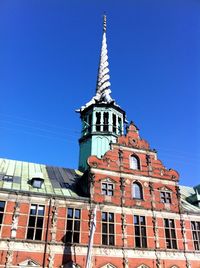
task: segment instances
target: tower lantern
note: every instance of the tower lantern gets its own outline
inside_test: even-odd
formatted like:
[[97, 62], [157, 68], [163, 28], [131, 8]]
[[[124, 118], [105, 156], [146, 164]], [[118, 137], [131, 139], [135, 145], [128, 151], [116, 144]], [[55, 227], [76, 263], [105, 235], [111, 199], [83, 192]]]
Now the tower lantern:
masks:
[[100, 158], [110, 149], [110, 143], [115, 143], [119, 135], [123, 134], [124, 129], [125, 113], [116, 103], [114, 99], [113, 100], [111, 96], [109, 68], [108, 57], [106, 34], [107, 25], [106, 21], [106, 17], [104, 14], [103, 21], [103, 35], [100, 58], [99, 66], [98, 71], [96, 89], [96, 93], [94, 97], [87, 103], [78, 110], [82, 122], [82, 126], [81, 137], [79, 140], [80, 149], [79, 158], [79, 169], [83, 171], [87, 170], [87, 158], [91, 155], [95, 155]]

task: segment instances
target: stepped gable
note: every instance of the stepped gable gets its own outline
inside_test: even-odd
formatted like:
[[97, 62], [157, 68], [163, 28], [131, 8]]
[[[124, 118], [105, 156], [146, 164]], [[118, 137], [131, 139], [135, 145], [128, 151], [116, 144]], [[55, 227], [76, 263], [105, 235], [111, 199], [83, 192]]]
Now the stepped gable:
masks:
[[[119, 172], [123, 172], [130, 173], [134, 175], [149, 176], [176, 181], [180, 180], [179, 179], [179, 173], [172, 169], [167, 169], [163, 164], [161, 160], [157, 159], [157, 154], [156, 150], [150, 149], [150, 145], [147, 141], [140, 138], [138, 129], [132, 121], [127, 128], [127, 134], [119, 137], [118, 136], [117, 143], [111, 143], [111, 150], [107, 151], [101, 158], [94, 156], [90, 156], [88, 159], [88, 164], [90, 168], [96, 168]], [[140, 164], [140, 169], [130, 169], [130, 156], [134, 155], [139, 158]]]

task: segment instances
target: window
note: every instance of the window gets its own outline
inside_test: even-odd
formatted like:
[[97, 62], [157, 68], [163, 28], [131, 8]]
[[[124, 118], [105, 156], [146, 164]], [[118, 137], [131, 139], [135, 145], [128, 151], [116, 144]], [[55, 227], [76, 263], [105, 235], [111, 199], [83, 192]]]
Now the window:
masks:
[[3, 217], [5, 205], [5, 202], [4, 201], [0, 201], [0, 227], [1, 229], [1, 225], [3, 221]]
[[116, 115], [114, 114], [112, 115], [113, 123], [113, 131], [115, 134], [117, 129], [116, 126]]
[[13, 176], [11, 175], [4, 175], [2, 179], [3, 181], [12, 182], [13, 182]]
[[177, 249], [176, 235], [175, 231], [175, 227], [174, 220], [172, 219], [164, 219], [165, 234], [166, 238], [166, 244], [168, 249]]
[[103, 129], [104, 131], [108, 131], [108, 120], [109, 116], [108, 112], [104, 112], [103, 117], [104, 122], [103, 123]]
[[134, 182], [132, 185], [132, 197], [138, 199], [143, 199], [142, 188], [141, 184], [137, 182]]
[[112, 183], [103, 182], [105, 183], [102, 183], [102, 194], [104, 195], [113, 196], [114, 190], [113, 192], [114, 188]]
[[164, 203], [172, 204], [171, 203], [171, 193], [170, 192], [162, 191], [160, 193], [161, 202]]
[[200, 250], [200, 222], [198, 222], [192, 221], [191, 224], [192, 229], [193, 241], [195, 250]]
[[43, 183], [44, 183], [44, 179], [40, 178], [33, 178], [31, 182], [32, 183], [32, 187], [40, 189], [38, 188], [41, 188]]
[[135, 246], [139, 248], [147, 248], [147, 243], [146, 226], [145, 217], [143, 216], [134, 216], [135, 235]]
[[130, 157], [130, 168], [136, 170], [140, 169], [140, 167], [139, 158], [133, 155], [131, 156]]
[[114, 245], [114, 213], [102, 212], [102, 244], [105, 245]]
[[118, 117], [118, 130], [120, 136], [122, 133], [122, 121], [120, 117]]
[[98, 112], [96, 114], [96, 131], [100, 131], [101, 121], [101, 114], [102, 113]]
[[79, 243], [80, 235], [80, 227], [81, 211], [80, 209], [68, 208], [67, 213], [67, 221], [66, 234], [66, 238], [65, 242], [72, 243]]
[[91, 133], [92, 127], [92, 114], [89, 114], [88, 121], [89, 121], [88, 124], [88, 132]]
[[44, 209], [45, 207], [41, 205], [38, 205], [32, 204], [30, 210], [29, 220], [28, 227], [27, 235], [27, 239], [34, 240], [42, 240], [42, 234], [44, 218]]

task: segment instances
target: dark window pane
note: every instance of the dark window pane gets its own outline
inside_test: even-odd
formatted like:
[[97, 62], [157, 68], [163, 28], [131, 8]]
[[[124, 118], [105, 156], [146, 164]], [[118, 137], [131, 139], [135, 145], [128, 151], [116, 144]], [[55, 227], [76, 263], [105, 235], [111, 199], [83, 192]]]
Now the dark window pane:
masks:
[[174, 228], [174, 220], [169, 220], [169, 224], [171, 228]]
[[195, 230], [196, 228], [195, 229], [196, 225], [195, 227], [195, 222], [191, 222], [192, 229]]
[[165, 227], [169, 227], [169, 223], [168, 219], [166, 219], [164, 220], [165, 226]]
[[74, 232], [73, 237], [73, 242], [75, 243], [79, 243], [79, 232]]
[[109, 224], [109, 232], [110, 234], [114, 234], [114, 224]]
[[108, 244], [107, 235], [102, 235], [102, 243], [103, 245], [107, 245]]
[[172, 246], [175, 250], [177, 247], [177, 245], [176, 240], [172, 240]]
[[27, 237], [27, 239], [29, 239], [33, 240], [34, 233], [34, 229], [32, 228], [28, 228]]
[[107, 213], [106, 212], [102, 212], [102, 221], [107, 221]]
[[114, 235], [109, 235], [109, 245], [114, 245]]
[[147, 248], [147, 239], [143, 237], [142, 240], [142, 246], [143, 248]]
[[165, 229], [165, 233], [167, 238], [170, 238], [170, 233], [169, 229]]
[[172, 238], [176, 238], [175, 231], [173, 228], [171, 231], [171, 236]]
[[43, 216], [44, 214], [44, 206], [39, 206], [38, 209], [38, 215], [39, 215]]
[[135, 235], [140, 236], [140, 230], [139, 226], [135, 226]]
[[67, 242], [71, 243], [72, 241], [72, 232], [68, 231], [66, 233], [66, 242]]
[[194, 241], [194, 244], [195, 250], [199, 250], [200, 249], [198, 241]]
[[0, 212], [0, 226], [2, 224], [3, 216], [2, 212], [1, 214]]
[[73, 228], [73, 221], [71, 220], [67, 220], [67, 230], [70, 230], [70, 232]]
[[75, 219], [80, 219], [80, 210], [79, 209], [75, 209], [75, 217], [74, 215]]
[[102, 226], [102, 233], [107, 233], [108, 232], [107, 227], [107, 223], [103, 223]]
[[35, 227], [35, 223], [36, 217], [34, 216], [30, 216], [29, 218], [29, 222], [28, 226], [31, 227]]
[[136, 247], [140, 247], [140, 237], [135, 237], [135, 245]]
[[31, 205], [30, 215], [31, 214], [32, 215], [36, 215], [37, 207], [36, 205]]
[[114, 222], [114, 214], [113, 213], [109, 213], [109, 222]]
[[171, 244], [169, 239], [166, 239], [166, 242], [167, 248], [171, 248]]
[[5, 202], [4, 201], [0, 201], [0, 212], [4, 212]]
[[145, 225], [145, 217], [144, 216], [140, 216], [140, 221], [141, 225]]
[[41, 240], [42, 236], [42, 229], [36, 229], [35, 238], [35, 240]]
[[141, 234], [142, 236], [146, 236], [146, 227], [141, 227]]
[[72, 208], [68, 208], [67, 218], [68, 217], [69, 218], [73, 218], [73, 209]]
[[43, 217], [38, 217], [37, 220], [37, 227], [42, 228], [43, 226]]
[[74, 230], [76, 231], [80, 231], [80, 221], [75, 221], [74, 224]]

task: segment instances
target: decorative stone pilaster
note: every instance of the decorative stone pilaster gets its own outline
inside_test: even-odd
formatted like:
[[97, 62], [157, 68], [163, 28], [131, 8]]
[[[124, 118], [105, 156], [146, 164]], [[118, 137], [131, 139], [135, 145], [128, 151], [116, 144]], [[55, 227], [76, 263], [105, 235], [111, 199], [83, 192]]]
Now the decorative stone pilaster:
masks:
[[57, 205], [55, 200], [51, 203], [53, 203], [52, 206], [52, 212], [51, 227], [51, 242], [55, 242], [56, 240], [57, 223], [58, 215], [58, 203]]
[[13, 243], [11, 241], [7, 241], [7, 245], [8, 251], [7, 249], [6, 259], [5, 268], [10, 268], [12, 266], [13, 254], [14, 250], [13, 252]]
[[53, 268], [54, 266], [54, 260], [55, 254], [51, 247], [53, 246], [49, 245], [49, 254], [48, 259], [49, 263], [48, 264], [48, 268]]
[[152, 167], [151, 162], [151, 157], [148, 153], [146, 156], [146, 161], [149, 175], [152, 175], [152, 169], [153, 171]]
[[15, 203], [12, 219], [11, 234], [11, 238], [14, 238], [12, 239], [16, 238], [16, 234], [18, 225], [18, 221], [20, 208], [20, 204], [17, 200]]
[[159, 247], [159, 239], [158, 230], [157, 219], [156, 214], [154, 210], [155, 206], [155, 199], [153, 183], [151, 182], [149, 182], [149, 190], [151, 198], [151, 202], [152, 218], [153, 228], [154, 234], [155, 250], [156, 262], [156, 266], [157, 268], [161, 268], [161, 264], [159, 255], [158, 254], [157, 250]]

